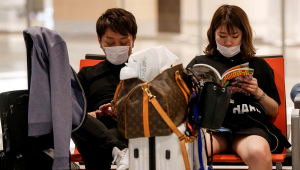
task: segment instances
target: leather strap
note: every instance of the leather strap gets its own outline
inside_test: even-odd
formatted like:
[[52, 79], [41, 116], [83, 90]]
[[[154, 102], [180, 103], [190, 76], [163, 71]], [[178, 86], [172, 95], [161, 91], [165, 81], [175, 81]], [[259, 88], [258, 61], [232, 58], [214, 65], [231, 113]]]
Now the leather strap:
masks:
[[165, 112], [162, 108], [161, 106], [156, 99], [157, 98], [151, 98], [150, 101], [153, 105], [160, 115], [164, 120], [167, 124], [178, 137], [180, 141], [181, 153], [182, 151], [183, 159], [185, 164], [185, 168], [186, 170], [190, 170], [190, 166], [188, 158], [188, 156], [185, 144], [187, 142], [191, 142], [195, 139], [190, 139], [188, 138], [179, 131], [176, 126]]
[[179, 79], [181, 83], [187, 94], [190, 94], [190, 91], [185, 82], [179, 74]]
[[[149, 119], [149, 114], [148, 107], [149, 99], [147, 94], [145, 90], [143, 90], [143, 119], [144, 133], [145, 137], [150, 137]], [[143, 89], [148, 88], [149, 88], [149, 85], [148, 84], [144, 84], [142, 85]]]
[[114, 92], [113, 103], [115, 104], [117, 100], [117, 98], [119, 94], [121, 88], [124, 82], [124, 80], [121, 80], [117, 86], [115, 93]]
[[188, 98], [188, 94], [190, 94], [190, 92], [188, 88], [185, 83], [181, 77], [179, 73], [179, 70], [176, 70], [175, 75], [175, 79], [177, 84], [183, 93], [185, 97], [187, 104], [189, 100]]

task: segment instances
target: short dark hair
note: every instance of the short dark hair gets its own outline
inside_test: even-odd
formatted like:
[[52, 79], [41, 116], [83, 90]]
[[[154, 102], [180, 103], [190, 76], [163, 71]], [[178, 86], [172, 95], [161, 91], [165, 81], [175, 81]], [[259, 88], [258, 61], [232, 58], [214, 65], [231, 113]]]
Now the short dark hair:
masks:
[[243, 60], [247, 60], [253, 57], [256, 53], [256, 51], [253, 45], [252, 38], [252, 29], [249, 22], [247, 14], [240, 7], [233, 5], [223, 5], [218, 8], [214, 14], [211, 22], [210, 27], [207, 32], [207, 36], [209, 41], [209, 43], [204, 52], [207, 55], [212, 55], [216, 53], [217, 48], [215, 36], [215, 32], [221, 25], [226, 26], [227, 29], [229, 33], [234, 32], [234, 27], [235, 27], [239, 28], [242, 32], [242, 38], [241, 51]]
[[120, 33], [122, 35], [126, 36], [130, 34], [134, 37], [137, 33], [137, 26], [135, 18], [132, 13], [129, 12], [121, 8], [113, 8], [106, 10], [106, 12], [99, 17], [96, 23], [96, 30], [97, 34], [100, 38], [101, 40], [102, 35], [104, 35], [106, 31], [109, 27], [112, 31]]

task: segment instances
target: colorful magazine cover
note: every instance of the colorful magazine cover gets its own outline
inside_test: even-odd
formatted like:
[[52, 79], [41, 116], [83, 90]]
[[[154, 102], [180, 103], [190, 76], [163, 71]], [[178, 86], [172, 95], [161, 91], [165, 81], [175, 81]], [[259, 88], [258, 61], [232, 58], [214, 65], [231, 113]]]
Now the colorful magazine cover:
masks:
[[209, 65], [205, 64], [194, 64], [193, 69], [198, 76], [199, 78], [204, 80], [204, 82], [210, 81], [211, 82], [215, 82], [223, 86], [223, 87], [227, 87], [231, 89], [232, 93], [242, 93], [249, 96], [250, 92], [246, 91], [245, 89], [241, 88], [240, 83], [242, 78], [250, 78], [253, 76], [254, 70], [250, 68], [249, 69], [249, 64], [248, 62], [243, 64], [235, 66], [225, 71], [222, 76], [219, 73], [216, 69]]
[[239, 69], [232, 70], [226, 73], [223, 78], [222, 81], [222, 85], [223, 87], [227, 87], [231, 89], [232, 93], [242, 93], [248, 96], [250, 95], [250, 92], [242, 88], [240, 84], [242, 78], [250, 78], [253, 76], [254, 70], [250, 68], [237, 68]]

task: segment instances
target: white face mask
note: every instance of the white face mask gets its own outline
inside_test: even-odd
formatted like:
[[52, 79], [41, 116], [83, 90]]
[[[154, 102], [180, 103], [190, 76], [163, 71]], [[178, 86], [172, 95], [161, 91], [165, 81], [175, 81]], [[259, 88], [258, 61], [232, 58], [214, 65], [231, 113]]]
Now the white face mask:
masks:
[[103, 47], [105, 51], [107, 60], [113, 64], [116, 65], [120, 65], [124, 63], [128, 60], [128, 54], [130, 46], [114, 46], [112, 47]]
[[240, 52], [240, 48], [241, 44], [238, 45], [233, 47], [226, 47], [221, 45], [216, 42], [217, 46], [217, 50], [224, 56], [228, 58], [229, 58], [234, 56]]

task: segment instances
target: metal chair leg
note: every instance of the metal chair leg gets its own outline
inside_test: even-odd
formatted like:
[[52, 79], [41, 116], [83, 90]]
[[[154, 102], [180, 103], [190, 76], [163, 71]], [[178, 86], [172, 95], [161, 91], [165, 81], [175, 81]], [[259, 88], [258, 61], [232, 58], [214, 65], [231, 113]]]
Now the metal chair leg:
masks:
[[276, 162], [276, 170], [282, 170], [282, 163], [280, 162]]

